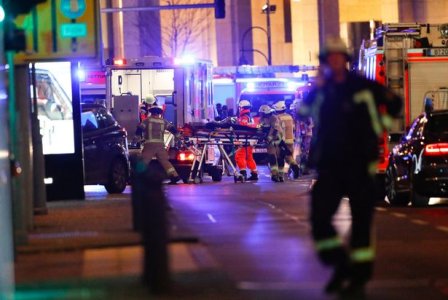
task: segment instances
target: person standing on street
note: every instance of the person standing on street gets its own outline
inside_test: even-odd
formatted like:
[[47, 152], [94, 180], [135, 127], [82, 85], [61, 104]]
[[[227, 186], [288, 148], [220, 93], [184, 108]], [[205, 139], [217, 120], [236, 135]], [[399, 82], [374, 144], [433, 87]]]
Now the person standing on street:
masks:
[[280, 151], [278, 159], [279, 171], [279, 178], [282, 183], [284, 180], [284, 168], [285, 160], [289, 165], [292, 170], [294, 179], [298, 178], [300, 174], [299, 166], [293, 156], [294, 150], [294, 121], [291, 115], [286, 112], [286, 104], [283, 100], [275, 103], [273, 107], [280, 122], [282, 130], [282, 135], [283, 139], [280, 143]]
[[295, 159], [299, 166], [301, 174], [306, 175], [310, 174], [308, 167], [308, 160], [311, 141], [314, 125], [311, 117], [300, 117], [294, 113], [299, 107], [302, 103], [304, 99], [295, 99], [293, 103], [290, 108], [295, 122], [295, 132], [294, 136], [295, 140], [294, 155]]
[[142, 157], [146, 165], [150, 163], [153, 158], [155, 157], [164, 169], [170, 179], [170, 184], [176, 184], [181, 179], [173, 166], [169, 161], [168, 153], [165, 147], [164, 138], [165, 129], [169, 131], [175, 135], [177, 135], [177, 130], [174, 125], [169, 122], [162, 117], [163, 109], [155, 104], [153, 104], [149, 109], [150, 115], [138, 126], [136, 134], [138, 136], [143, 136], [144, 142], [142, 153]]
[[[351, 56], [344, 42], [339, 37], [329, 37], [320, 53], [319, 58], [323, 68], [321, 72], [322, 76], [298, 110], [299, 116], [311, 116], [315, 126], [315, 134], [313, 135], [309, 161], [317, 171], [318, 176], [311, 192], [311, 206], [310, 219], [312, 227], [312, 235], [319, 258], [324, 264], [334, 268], [334, 272], [325, 288], [326, 293], [335, 293], [361, 300], [365, 293], [365, 286], [372, 276], [375, 253], [371, 238], [371, 231], [376, 193], [375, 177], [378, 155], [378, 141], [391, 118], [400, 114], [402, 100], [385, 87], [357, 75], [348, 72], [347, 65]], [[348, 196], [352, 216], [351, 233], [348, 250], [332, 225], [332, 219], [336, 212], [343, 196]]]
[[[257, 166], [253, 156], [253, 146], [249, 145], [244, 145], [235, 152], [235, 160], [241, 174], [245, 180], [254, 181], [258, 181], [258, 175]], [[250, 114], [251, 103], [247, 100], [240, 100], [238, 104], [239, 114], [237, 119], [237, 123], [244, 126], [251, 127], [255, 127], [254, 122]], [[251, 176], [247, 178], [247, 167], [251, 171]]]
[[261, 116], [260, 121], [260, 127], [262, 131], [266, 134], [267, 147], [267, 151], [270, 171], [271, 173], [271, 180], [275, 182], [280, 182], [277, 158], [279, 154], [279, 144], [282, 139], [282, 129], [280, 125], [280, 122], [275, 114], [273, 109], [267, 105], [260, 105], [259, 112]]

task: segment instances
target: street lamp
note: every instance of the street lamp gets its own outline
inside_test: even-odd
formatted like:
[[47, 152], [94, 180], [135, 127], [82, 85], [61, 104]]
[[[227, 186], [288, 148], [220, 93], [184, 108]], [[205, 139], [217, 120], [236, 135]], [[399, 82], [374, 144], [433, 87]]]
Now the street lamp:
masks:
[[270, 18], [270, 14], [275, 12], [276, 10], [276, 5], [270, 5], [270, 1], [268, 0], [265, 3], [262, 8], [262, 13], [266, 13], [266, 20], [267, 28], [266, 32], [267, 36], [268, 56], [268, 65], [272, 65], [272, 58], [271, 39], [271, 33]]
[[258, 29], [263, 31], [266, 35], [268, 34], [266, 30], [264, 28], [257, 26], [251, 26], [253, 27], [249, 27], [243, 34], [241, 44], [241, 54], [239, 62], [240, 65], [243, 65], [248, 64], [248, 63], [244, 55], [245, 52], [254, 52], [258, 53], [264, 57], [269, 65], [270, 65], [270, 60], [269, 56], [267, 56], [261, 51], [260, 50], [251, 48], [252, 49], [245, 49], [244, 46], [244, 42], [247, 35], [251, 30]]

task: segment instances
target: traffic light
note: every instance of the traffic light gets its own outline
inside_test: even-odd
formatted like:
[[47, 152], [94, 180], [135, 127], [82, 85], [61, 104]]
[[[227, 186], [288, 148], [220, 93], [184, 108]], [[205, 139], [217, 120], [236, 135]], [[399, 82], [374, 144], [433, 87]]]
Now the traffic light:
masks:
[[3, 6], [6, 13], [6, 15], [8, 15], [14, 18], [18, 15], [23, 14], [28, 14], [36, 5], [48, 1], [46, 0], [19, 0], [21, 1], [13, 0], [4, 0], [3, 2]]
[[14, 20], [18, 15], [24, 14], [28, 14], [37, 4], [42, 3], [48, 0], [23, 0], [19, 1], [15, 0], [4, 0], [2, 9], [4, 13], [4, 46], [6, 51], [22, 51], [26, 49], [26, 40], [25, 31], [15, 25]]
[[225, 0], [216, 0], [214, 1], [215, 7], [215, 18], [218, 19], [224, 19], [225, 17]]

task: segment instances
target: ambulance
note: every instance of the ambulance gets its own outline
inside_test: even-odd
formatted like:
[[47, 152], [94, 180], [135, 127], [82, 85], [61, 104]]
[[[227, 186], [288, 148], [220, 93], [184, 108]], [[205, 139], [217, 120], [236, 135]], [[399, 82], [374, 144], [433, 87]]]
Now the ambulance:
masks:
[[[111, 112], [120, 125], [125, 128], [128, 133], [128, 142], [132, 150], [141, 150], [141, 145], [134, 145], [135, 131], [140, 121], [140, 108], [148, 94], [155, 96], [157, 104], [164, 107], [164, 118], [180, 129], [187, 125], [204, 124], [215, 119], [212, 92], [212, 61], [195, 59], [187, 57], [178, 59], [151, 56], [139, 58], [118, 58], [106, 60], [105, 72], [106, 76], [106, 94], [105, 105]], [[165, 142], [172, 162], [184, 182], [188, 181], [191, 166], [196, 158], [193, 152], [187, 147], [177, 145], [171, 133], [165, 132]], [[214, 178], [218, 178], [219, 169], [218, 168], [219, 154], [207, 157], [207, 165], [217, 167], [210, 171], [215, 174]]]

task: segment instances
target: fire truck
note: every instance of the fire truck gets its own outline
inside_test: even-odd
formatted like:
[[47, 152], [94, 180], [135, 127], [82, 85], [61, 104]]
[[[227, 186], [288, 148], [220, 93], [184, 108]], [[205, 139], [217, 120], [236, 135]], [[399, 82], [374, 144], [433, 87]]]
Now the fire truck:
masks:
[[[174, 59], [159, 57], [142, 57], [144, 58], [110, 59], [106, 60], [106, 94], [105, 105], [111, 112], [120, 125], [127, 130], [130, 148], [140, 150], [140, 145], [134, 145], [133, 141], [135, 130], [140, 121], [140, 108], [147, 95], [151, 94], [155, 96], [157, 104], [164, 107], [164, 118], [174, 124], [177, 128], [181, 128], [185, 125], [203, 124], [214, 119], [214, 110], [212, 94], [212, 62], [205, 60], [199, 60], [190, 58]], [[172, 134], [165, 132], [165, 144], [169, 152], [171, 161], [184, 181], [188, 181], [191, 165], [195, 159], [194, 153], [187, 148], [176, 147]], [[206, 163], [217, 168], [219, 153], [217, 150], [216, 155], [208, 155]], [[219, 170], [215, 168], [211, 171], [220, 181]]]
[[360, 72], [369, 78], [385, 85], [403, 98], [404, 102], [401, 117], [393, 122], [390, 136], [385, 134], [380, 141], [381, 150], [378, 168], [378, 173], [383, 175], [388, 165], [389, 147], [387, 139], [391, 136], [400, 136], [410, 125], [417, 116], [424, 111], [424, 103], [426, 98], [431, 98], [437, 103], [445, 103], [437, 99], [446, 97], [448, 82], [448, 24], [391, 23], [378, 27], [375, 32], [375, 39], [365, 41], [361, 44], [358, 68]]

